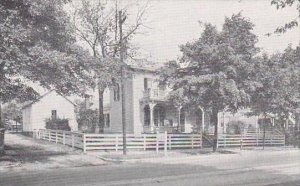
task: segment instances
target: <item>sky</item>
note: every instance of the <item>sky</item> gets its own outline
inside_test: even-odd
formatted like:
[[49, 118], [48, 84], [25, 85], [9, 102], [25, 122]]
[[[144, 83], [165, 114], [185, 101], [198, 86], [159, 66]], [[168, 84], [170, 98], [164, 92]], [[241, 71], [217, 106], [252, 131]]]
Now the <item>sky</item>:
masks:
[[[249, 18], [255, 25], [253, 32], [258, 36], [259, 41], [258, 46], [262, 48], [262, 52], [266, 52], [270, 54], [283, 51], [290, 43], [294, 47], [300, 44], [300, 26], [284, 34], [268, 36], [266, 34], [274, 31], [279, 26], [297, 17], [297, 12], [295, 7], [289, 8], [289, 7], [282, 10], [277, 10], [275, 6], [271, 6], [270, 0], [182, 0], [118, 0], [119, 6], [127, 6], [129, 15], [128, 18], [129, 24], [136, 15], [137, 4], [140, 6], [148, 5], [144, 22], [145, 27], [138, 31], [140, 34], [134, 36], [133, 44], [139, 48], [136, 58], [143, 59], [156, 63], [164, 63], [169, 61], [178, 59], [181, 54], [178, 46], [194, 40], [200, 37], [203, 28], [198, 22], [215, 24], [220, 31], [224, 22], [225, 16], [229, 17], [233, 14], [241, 12], [243, 16]], [[102, 0], [113, 4], [116, 0]], [[80, 0], [73, 0], [75, 7]], [[96, 0], [89, 0], [91, 2]]]
[[[215, 24], [220, 31], [226, 15], [228, 18], [233, 14], [241, 12], [243, 16], [248, 18], [256, 25], [253, 31], [258, 37], [259, 41], [257, 46], [262, 47], [262, 52], [266, 52], [270, 54], [282, 51], [290, 44], [294, 46], [298, 45], [300, 40], [300, 26], [284, 34], [278, 35], [266, 36], [266, 34], [274, 31], [279, 26], [297, 17], [297, 12], [295, 7], [281, 10], [277, 10], [275, 6], [271, 6], [270, 0], [184, 0], [133, 0], [123, 0], [123, 4], [138, 2], [140, 4], [145, 4], [148, 2], [149, 7], [146, 12], [144, 24], [148, 28], [142, 28], [139, 32], [144, 33], [136, 35], [133, 42], [139, 49], [139, 58], [147, 58], [155, 62], [164, 62], [178, 58], [181, 54], [178, 46], [199, 38], [203, 28], [198, 22]], [[133, 12], [130, 16], [134, 16]]]

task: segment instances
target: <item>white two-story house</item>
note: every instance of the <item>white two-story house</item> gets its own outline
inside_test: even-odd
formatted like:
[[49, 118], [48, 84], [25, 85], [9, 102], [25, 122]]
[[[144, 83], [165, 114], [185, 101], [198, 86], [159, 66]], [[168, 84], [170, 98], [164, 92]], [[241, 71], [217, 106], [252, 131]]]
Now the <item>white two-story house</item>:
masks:
[[[204, 132], [213, 133], [214, 127], [210, 121], [210, 113], [204, 110], [200, 105], [187, 108], [181, 107], [177, 107], [167, 99], [170, 88], [159, 86], [157, 73], [159, 69], [152, 67], [128, 66], [127, 70], [129, 75], [124, 80], [125, 106], [125, 116], [127, 132], [132, 134], [151, 133], [168, 131], [170, 133], [193, 133]], [[105, 124], [104, 133], [122, 133], [122, 102], [121, 83], [107, 89], [104, 93], [104, 104]], [[250, 126], [257, 129], [258, 125], [259, 117], [255, 116], [250, 117], [246, 116], [249, 109], [244, 109], [235, 114], [228, 112], [220, 112], [218, 116], [219, 133], [226, 133], [226, 126], [227, 128], [232, 121], [239, 121], [245, 123], [246, 129]], [[94, 95], [94, 106], [98, 106], [97, 99], [97, 95]]]
[[[209, 126], [209, 117], [200, 107], [188, 108], [177, 107], [167, 100], [168, 88], [159, 86], [157, 81], [158, 77], [156, 69], [151, 67], [146, 68], [142, 67], [128, 66], [127, 70], [129, 75], [124, 81], [126, 126], [127, 132], [136, 134], [168, 131], [174, 133], [184, 133], [199, 132], [204, 130], [204, 128]], [[109, 88], [109, 93], [104, 96], [104, 101], [106, 104], [104, 105], [105, 121], [105, 133], [114, 133], [122, 131], [122, 107], [121, 84], [117, 84], [116, 86]]]

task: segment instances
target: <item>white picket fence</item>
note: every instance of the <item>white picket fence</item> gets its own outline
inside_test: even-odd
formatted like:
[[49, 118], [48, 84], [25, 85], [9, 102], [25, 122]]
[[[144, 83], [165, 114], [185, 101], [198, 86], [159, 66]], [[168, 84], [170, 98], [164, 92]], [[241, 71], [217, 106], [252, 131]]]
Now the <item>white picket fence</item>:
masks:
[[[74, 147], [81, 149], [85, 152], [87, 151], [100, 150], [113, 150], [117, 151], [123, 149], [123, 139], [122, 134], [96, 134], [78, 133], [65, 131], [55, 130], [40, 130], [35, 132], [34, 133], [34, 138], [46, 140], [50, 142], [60, 143], [66, 145]], [[202, 134], [170, 134], [166, 133], [148, 134], [139, 134], [141, 135], [127, 134], [126, 137], [126, 145], [127, 149], [148, 150], [156, 150], [165, 149], [196, 148], [202, 148]]]
[[263, 144], [266, 146], [281, 146], [285, 145], [285, 136], [282, 134], [265, 134], [265, 139], [263, 138], [263, 134], [261, 133], [256, 133], [251, 134], [234, 135], [230, 134], [220, 134], [218, 138], [218, 147], [240, 147], [259, 146], [263, 146]]
[[72, 132], [68, 131], [52, 130], [41, 130], [33, 132], [33, 136], [35, 138], [45, 140], [51, 142], [59, 143], [70, 146], [82, 149], [83, 147], [84, 142], [83, 141], [83, 134], [81, 133]]

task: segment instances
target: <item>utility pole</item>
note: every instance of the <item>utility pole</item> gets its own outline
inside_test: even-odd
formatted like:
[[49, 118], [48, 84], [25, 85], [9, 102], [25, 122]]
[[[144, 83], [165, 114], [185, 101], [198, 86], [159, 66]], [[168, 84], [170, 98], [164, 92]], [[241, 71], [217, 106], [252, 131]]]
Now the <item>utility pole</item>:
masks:
[[120, 42], [119, 40], [120, 46], [120, 53], [121, 71], [121, 87], [122, 97], [121, 95], [122, 101], [122, 124], [123, 142], [123, 155], [126, 155], [127, 151], [126, 142], [126, 126], [125, 109], [125, 96], [124, 85], [126, 77], [124, 70], [125, 70], [124, 55], [123, 36], [122, 30], [122, 26], [126, 19], [126, 16], [123, 16], [122, 11], [119, 11], [119, 26]]

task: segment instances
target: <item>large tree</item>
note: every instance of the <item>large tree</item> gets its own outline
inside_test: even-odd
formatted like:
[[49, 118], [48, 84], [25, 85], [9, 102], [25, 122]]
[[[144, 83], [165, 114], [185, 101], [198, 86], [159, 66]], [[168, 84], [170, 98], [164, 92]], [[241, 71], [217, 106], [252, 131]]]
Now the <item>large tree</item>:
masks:
[[279, 53], [275, 54], [270, 57], [264, 54], [262, 58], [257, 58], [255, 65], [255, 72], [254, 77], [258, 83], [259, 81], [261, 85], [252, 95], [251, 106], [252, 113], [257, 115], [260, 114], [265, 115], [269, 114], [273, 114], [277, 116], [281, 121], [288, 120], [292, 113], [297, 119], [299, 112], [300, 96], [299, 92], [300, 88], [300, 51], [298, 46], [296, 49], [289, 47], [283, 53]]
[[0, 82], [0, 101], [5, 102], [15, 98], [26, 99], [35, 98], [37, 94], [32, 87], [29, 86], [27, 82], [30, 81], [47, 88], [54, 88], [58, 91], [66, 94], [72, 92], [79, 93], [83, 85], [86, 69], [83, 64], [86, 54], [80, 47], [74, 45], [75, 39], [72, 35], [69, 18], [62, 7], [68, 2], [63, 0], [46, 1], [42, 3], [37, 0], [1, 0], [0, 5]]
[[[89, 48], [93, 57], [94, 61], [91, 66], [92, 68], [95, 81], [95, 86], [98, 90], [99, 100], [99, 132], [103, 132], [104, 128], [103, 99], [104, 89], [111, 85], [116, 85], [121, 79], [121, 73], [122, 65], [119, 59], [121, 48], [121, 41], [125, 59], [128, 58], [133, 57], [135, 53], [135, 48], [132, 46], [130, 41], [137, 32], [143, 25], [143, 16], [147, 6], [139, 7], [135, 20], [129, 24], [120, 23], [120, 17], [121, 17], [123, 23], [129, 15], [126, 9], [118, 7], [117, 1], [115, 3], [108, 3], [101, 0], [88, 1], [86, 0], [82, 0], [74, 6], [75, 10], [73, 16], [73, 25], [76, 31], [76, 35], [80, 40], [83, 43]], [[122, 38], [119, 33], [120, 31], [124, 32]], [[120, 24], [124, 27], [120, 30]], [[122, 10], [121, 15], [119, 10]]]
[[39, 95], [30, 84], [38, 85], [50, 89], [55, 89], [59, 92], [65, 94], [75, 93], [80, 94], [84, 88], [85, 84], [90, 84], [89, 68], [84, 64], [88, 59], [87, 53], [82, 48], [75, 45], [75, 39], [72, 35], [69, 18], [64, 10], [64, 5], [69, 1], [65, 0], [42, 1], [36, 0], [0, 0], [0, 85], [0, 121], [1, 119], [1, 104], [17, 98], [20, 102], [32, 99], [36, 99]]
[[218, 123], [218, 112], [225, 110], [236, 111], [242, 107], [248, 106], [250, 101], [250, 92], [256, 89], [256, 83], [252, 81], [251, 77], [253, 72], [253, 66], [252, 62], [253, 58], [260, 50], [255, 46], [257, 42], [257, 36], [252, 33], [254, 25], [240, 14], [236, 14], [226, 18], [221, 32], [218, 31], [214, 25], [206, 24], [204, 30], [199, 39], [181, 46], [182, 57], [179, 63], [171, 62], [163, 69], [161, 77], [162, 82], [168, 84], [172, 89], [171, 95], [175, 100], [179, 100], [179, 104], [184, 104], [199, 105], [207, 111], [211, 111], [211, 121], [215, 127], [215, 133], [213, 149], [215, 151], [217, 147]]

